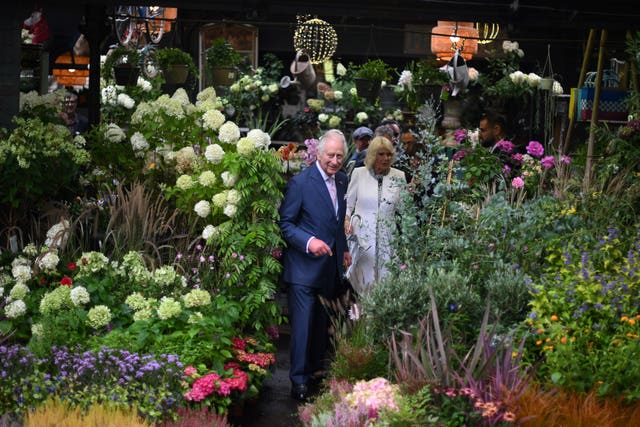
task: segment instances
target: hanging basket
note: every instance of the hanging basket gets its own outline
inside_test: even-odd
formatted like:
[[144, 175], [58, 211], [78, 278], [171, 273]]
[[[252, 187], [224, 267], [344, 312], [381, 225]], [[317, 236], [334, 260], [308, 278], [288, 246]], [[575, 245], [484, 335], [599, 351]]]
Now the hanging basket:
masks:
[[[550, 50], [550, 44], [548, 44], [548, 49], [546, 61], [542, 71], [542, 77], [538, 85], [539, 89], [544, 90], [551, 90], [553, 87], [554, 79], [554, 75], [551, 61]], [[545, 74], [548, 72], [547, 76]]]
[[174, 64], [169, 68], [163, 71], [164, 78], [167, 84], [183, 84], [186, 82], [189, 72], [188, 66], [184, 64]]
[[357, 92], [358, 97], [366, 99], [369, 103], [374, 104], [379, 95], [380, 91], [381, 81], [377, 80], [371, 80], [367, 79], [355, 78], [354, 81]]
[[215, 66], [211, 68], [211, 74], [212, 82], [214, 86], [222, 86], [226, 87], [232, 85], [236, 78], [236, 71], [235, 67], [231, 66]]
[[538, 86], [541, 90], [551, 90], [553, 86], [554, 80], [553, 78], [548, 77], [545, 77], [541, 78], [539, 83]]
[[126, 64], [121, 64], [114, 66], [113, 71], [115, 80], [117, 85], [126, 86], [136, 86], [138, 78], [140, 74], [140, 68], [136, 67]]

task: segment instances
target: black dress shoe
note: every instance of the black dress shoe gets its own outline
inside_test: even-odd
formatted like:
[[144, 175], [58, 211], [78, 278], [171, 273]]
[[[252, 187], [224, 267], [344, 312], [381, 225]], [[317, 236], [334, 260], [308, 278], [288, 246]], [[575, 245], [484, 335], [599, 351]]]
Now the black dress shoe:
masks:
[[291, 394], [292, 398], [300, 402], [304, 402], [307, 401], [309, 395], [309, 391], [307, 385], [305, 384], [294, 384], [293, 386], [292, 384]]

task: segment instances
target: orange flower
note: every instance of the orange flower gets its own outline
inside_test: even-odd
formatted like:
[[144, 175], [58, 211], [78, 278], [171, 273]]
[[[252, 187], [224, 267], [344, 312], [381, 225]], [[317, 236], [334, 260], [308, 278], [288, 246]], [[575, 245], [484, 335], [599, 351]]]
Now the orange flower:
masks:
[[553, 315], [550, 317], [551, 321], [558, 321], [558, 316], [554, 314], [555, 315]]
[[560, 341], [562, 344], [566, 344], [567, 340], [567, 338], [566, 337], [562, 337], [560, 340]]

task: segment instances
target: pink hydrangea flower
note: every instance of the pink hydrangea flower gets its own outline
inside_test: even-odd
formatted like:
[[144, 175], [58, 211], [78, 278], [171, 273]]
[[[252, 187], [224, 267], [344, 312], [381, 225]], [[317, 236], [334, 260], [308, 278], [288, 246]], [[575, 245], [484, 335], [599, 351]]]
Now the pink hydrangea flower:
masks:
[[497, 151], [498, 150], [508, 154], [512, 153], [515, 147], [515, 145], [510, 141], [505, 140], [501, 140], [499, 141], [498, 141], [495, 147]]
[[511, 159], [514, 163], [521, 164], [522, 164], [523, 160], [523, 155], [520, 153], [514, 153], [513, 155], [512, 153]]

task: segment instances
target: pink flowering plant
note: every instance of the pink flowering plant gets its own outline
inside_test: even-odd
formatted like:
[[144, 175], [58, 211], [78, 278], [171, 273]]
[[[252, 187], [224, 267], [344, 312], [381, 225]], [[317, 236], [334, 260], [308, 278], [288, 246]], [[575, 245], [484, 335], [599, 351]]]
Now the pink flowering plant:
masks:
[[571, 158], [565, 155], [556, 156], [547, 154], [546, 150], [540, 142], [531, 140], [526, 147], [526, 154], [517, 153], [513, 153], [510, 158], [511, 162], [519, 168], [512, 174], [511, 181], [511, 188], [532, 194], [534, 192], [540, 193], [550, 190], [553, 176], [552, 172], [555, 170], [557, 172], [556, 176], [561, 175], [564, 169], [571, 163]]
[[202, 404], [215, 408], [219, 413], [225, 413], [233, 401], [244, 399], [256, 396], [262, 383], [270, 374], [270, 368], [275, 364], [275, 357], [272, 344], [261, 345], [255, 338], [249, 337], [242, 338], [234, 337], [232, 341], [230, 357], [219, 370], [208, 369], [204, 366], [195, 367], [190, 365], [183, 370], [186, 377], [185, 386], [187, 390], [183, 396], [186, 401]]

